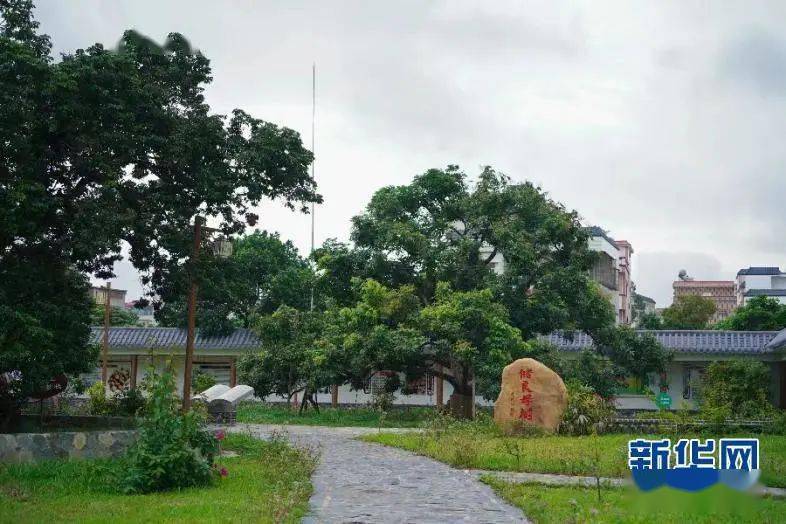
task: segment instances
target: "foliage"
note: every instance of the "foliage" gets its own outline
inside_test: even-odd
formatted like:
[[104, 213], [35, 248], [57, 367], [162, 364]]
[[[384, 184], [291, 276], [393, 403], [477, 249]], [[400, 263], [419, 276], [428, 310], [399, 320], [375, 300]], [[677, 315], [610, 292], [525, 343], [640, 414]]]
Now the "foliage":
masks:
[[[108, 50], [99, 44], [52, 59], [49, 37], [38, 34], [30, 0], [7, 0], [0, 7], [0, 150], [0, 371], [21, 374], [12, 388], [4, 387], [2, 409], [7, 415], [19, 399], [46, 386], [54, 376], [88, 371], [95, 364], [95, 351], [88, 346], [90, 308], [83, 271], [107, 279], [125, 241], [130, 245], [130, 260], [142, 273], [152, 295], [165, 296], [170, 281], [188, 272], [198, 277], [200, 267], [183, 267], [192, 245], [189, 223], [197, 212], [209, 217], [226, 234], [235, 234], [258, 218], [250, 210], [265, 198], [278, 199], [291, 208], [321, 201], [307, 170], [313, 159], [295, 131], [270, 124], [236, 109], [229, 118], [211, 113], [202, 92], [212, 78], [208, 59], [192, 49], [184, 37], [173, 32], [162, 49], [132, 30], [123, 34], [117, 50]], [[208, 266], [212, 257], [207, 253], [202, 258]]]
[[[278, 235], [256, 230], [251, 234], [235, 239], [231, 256], [225, 259], [214, 258], [202, 268], [199, 292], [200, 304], [197, 313], [197, 322], [201, 329], [207, 333], [222, 334], [229, 333], [237, 326], [251, 328], [256, 316], [273, 314], [282, 304], [303, 310], [309, 308], [310, 292], [315, 276], [307, 261], [300, 257], [294, 245], [289, 241], [283, 242]], [[163, 326], [186, 326], [186, 299], [188, 288], [187, 274], [173, 275], [163, 289], [162, 304], [155, 316]]]
[[[587, 234], [579, 223], [577, 214], [550, 199], [541, 189], [529, 183], [510, 183], [508, 178], [489, 167], [485, 167], [471, 188], [465, 174], [455, 165], [443, 170], [432, 169], [416, 177], [410, 185], [384, 187], [375, 193], [363, 214], [353, 218], [352, 240], [362, 252], [359, 265], [364, 272], [358, 276], [374, 278], [389, 286], [412, 285], [417, 295], [426, 306], [436, 299], [438, 282], [447, 282], [455, 291], [464, 292], [490, 288], [511, 313], [511, 324], [522, 331], [525, 339], [560, 328], [575, 327], [597, 334], [614, 322], [611, 307], [587, 275], [596, 257], [587, 247]], [[498, 254], [504, 259], [504, 274], [498, 276], [492, 269]]]
[[619, 326], [614, 332], [613, 343], [602, 351], [614, 364], [641, 384], [647, 384], [647, 376], [652, 373], [661, 373], [666, 370], [666, 366], [672, 357], [672, 353], [665, 349], [651, 333], [639, 333], [627, 326]]
[[147, 404], [147, 399], [139, 388], [130, 388], [117, 392], [111, 400], [112, 404], [115, 406], [113, 412], [118, 415], [125, 416], [137, 416], [143, 412]]
[[323, 331], [324, 321], [322, 312], [303, 312], [288, 306], [281, 306], [274, 314], [259, 318], [254, 328], [262, 343], [260, 352], [246, 354], [239, 360], [237, 369], [240, 380], [254, 388], [256, 396], [261, 398], [271, 395], [281, 395], [289, 400], [297, 393], [307, 389], [312, 393], [332, 384], [333, 378], [330, 366], [336, 366], [335, 360], [328, 359], [324, 342], [319, 338]]
[[764, 296], [759, 296], [749, 299], [744, 305], [739, 307], [729, 316], [715, 324], [714, 329], [743, 331], [780, 330], [786, 328], [786, 304], [782, 304], [776, 299]]
[[215, 378], [211, 375], [198, 370], [194, 373], [194, 377], [192, 383], [194, 393], [200, 393], [217, 384]]
[[709, 367], [701, 385], [701, 395], [702, 401], [701, 410], [713, 419], [738, 417], [745, 418], [757, 418], [771, 415], [773, 408], [769, 401], [770, 372], [766, 364], [751, 360], [736, 359], [733, 360], [713, 362]]
[[106, 388], [102, 381], [97, 381], [90, 386], [87, 390], [89, 411], [91, 415], [104, 415], [109, 414], [110, 410], [109, 401], [106, 391]]
[[[110, 326], [140, 326], [139, 315], [131, 309], [122, 308], [117, 306], [110, 306]], [[101, 304], [97, 304], [93, 303], [90, 312], [90, 324], [94, 326], [104, 326], [105, 305]]]
[[711, 318], [716, 311], [716, 307], [713, 301], [706, 297], [695, 295], [678, 297], [672, 305], [664, 309], [662, 313], [663, 329], [706, 329]]
[[637, 327], [641, 329], [654, 330], [659, 330], [664, 329], [664, 325], [663, 320], [659, 314], [655, 313], [643, 313], [639, 318], [638, 322]]
[[112, 395], [107, 395], [106, 388], [101, 381], [97, 381], [90, 386], [86, 391], [88, 396], [88, 411], [92, 415], [136, 416], [146, 407], [146, 399], [141, 391], [135, 388], [122, 390]]
[[608, 427], [608, 423], [614, 415], [615, 411], [613, 404], [596, 393], [592, 388], [575, 381], [570, 381], [566, 384], [568, 391], [568, 403], [559, 429], [561, 433], [573, 435], [585, 435], [603, 433]]
[[227, 460], [229, 475], [208, 486], [161, 493], [125, 495], [117, 479], [123, 475], [124, 461], [115, 459], [83, 460], [70, 461], [54, 460], [33, 464], [4, 465], [0, 470], [0, 522], [94, 522], [107, 519], [108, 515], [121, 522], [167, 522], [211, 523], [232, 520], [246, 522], [265, 522], [298, 523], [309, 512], [308, 500], [313, 488], [309, 479], [316, 465], [316, 457], [311, 450], [291, 446], [279, 439], [270, 442], [255, 438], [248, 434], [229, 433], [222, 442], [222, 448], [237, 453], [237, 457]]
[[32, 395], [46, 391], [51, 380], [60, 375], [71, 376], [92, 370], [97, 363], [98, 347], [89, 344], [89, 307], [88, 284], [86, 278], [57, 261], [49, 259], [47, 254], [39, 252], [28, 257], [0, 257], [0, 375], [10, 373], [0, 380], [0, 420], [11, 415], [22, 401]]
[[127, 460], [128, 464], [123, 480], [124, 491], [128, 493], [146, 493], [186, 487], [207, 485], [212, 481], [214, 474], [211, 466], [217, 449], [217, 439], [203, 428], [203, 415], [196, 410], [191, 410], [183, 414], [179, 414], [179, 402], [175, 392], [175, 378], [170, 368], [159, 375], [150, 367], [146, 378], [149, 399], [141, 422], [139, 439], [128, 452]]

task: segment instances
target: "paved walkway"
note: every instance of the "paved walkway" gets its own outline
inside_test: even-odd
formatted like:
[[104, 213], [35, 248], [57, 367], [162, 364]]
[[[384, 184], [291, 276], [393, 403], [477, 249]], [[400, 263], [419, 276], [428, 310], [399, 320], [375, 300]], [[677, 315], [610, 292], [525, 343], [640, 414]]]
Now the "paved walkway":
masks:
[[303, 522], [320, 523], [446, 523], [461, 522], [484, 523], [519, 523], [527, 521], [519, 510], [498, 498], [489, 487], [478, 481], [476, 472], [458, 470], [439, 462], [401, 450], [380, 445], [358, 441], [354, 437], [378, 431], [373, 428], [331, 428], [323, 427], [238, 424], [231, 431], [248, 432], [263, 439], [274, 431], [285, 432], [293, 442], [321, 448], [321, 462], [312, 479], [315, 490], [310, 502], [311, 514]]

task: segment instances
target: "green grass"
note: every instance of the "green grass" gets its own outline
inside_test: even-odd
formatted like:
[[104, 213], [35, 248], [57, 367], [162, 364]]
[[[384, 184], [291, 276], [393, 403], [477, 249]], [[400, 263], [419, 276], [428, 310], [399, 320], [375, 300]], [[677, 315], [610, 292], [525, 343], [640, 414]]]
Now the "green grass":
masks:
[[244, 402], [239, 405], [237, 415], [237, 421], [249, 423], [297, 425], [313, 425], [337, 427], [419, 427], [434, 412], [434, 408], [417, 408], [406, 407], [394, 408], [384, 416], [380, 412], [367, 408], [330, 408], [321, 406], [318, 414], [310, 408], [301, 417], [295, 409], [290, 409], [283, 405], [271, 405], [258, 402]]
[[[441, 433], [430, 432], [397, 434], [382, 433], [365, 436], [364, 440], [401, 448], [445, 462], [457, 467], [492, 470], [579, 475], [592, 475], [596, 469], [601, 477], [624, 477], [630, 475], [627, 463], [627, 442], [632, 438], [639, 438], [643, 435], [615, 434], [577, 437], [561, 436], [505, 437], [491, 431], [449, 430]], [[760, 441], [761, 481], [768, 486], [786, 487], [786, 436], [758, 435]]]
[[724, 486], [716, 486], [698, 493], [690, 493], [666, 488], [662, 488], [649, 493], [641, 493], [632, 488], [602, 488], [600, 502], [595, 488], [571, 486], [546, 486], [538, 484], [521, 484], [505, 482], [488, 476], [481, 479], [491, 486], [504, 499], [523, 510], [526, 516], [538, 524], [574, 522], [601, 523], [643, 523], [656, 522], [660, 524], [705, 523], [782, 523], [786, 517], [786, 501], [772, 498], [758, 498], [732, 490]]
[[144, 495], [125, 495], [118, 491], [116, 478], [123, 464], [120, 460], [51, 461], [34, 464], [0, 466], [0, 522], [177, 522], [296, 522], [306, 514], [311, 491], [310, 476], [315, 464], [313, 457], [282, 442], [264, 442], [245, 435], [229, 434], [224, 442], [224, 449], [236, 451], [239, 457], [220, 457], [216, 463], [227, 468], [229, 476], [216, 480], [213, 486]]

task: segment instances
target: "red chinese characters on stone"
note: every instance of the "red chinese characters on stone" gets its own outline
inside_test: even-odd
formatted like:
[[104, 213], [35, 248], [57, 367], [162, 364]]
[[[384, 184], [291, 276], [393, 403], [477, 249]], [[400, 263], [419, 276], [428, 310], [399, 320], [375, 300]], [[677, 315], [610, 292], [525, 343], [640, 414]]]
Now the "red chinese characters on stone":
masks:
[[532, 377], [533, 369], [522, 369], [519, 371], [519, 375], [521, 386], [521, 392], [522, 394], [519, 400], [522, 407], [520, 408], [518, 418], [522, 420], [529, 421], [533, 421], [533, 415], [532, 406], [533, 396], [529, 385], [529, 381]]

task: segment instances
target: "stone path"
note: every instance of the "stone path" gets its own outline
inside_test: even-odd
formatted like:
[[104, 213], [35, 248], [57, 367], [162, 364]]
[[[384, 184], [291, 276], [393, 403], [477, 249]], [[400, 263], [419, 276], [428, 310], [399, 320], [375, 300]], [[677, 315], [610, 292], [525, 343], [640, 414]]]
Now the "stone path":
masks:
[[238, 424], [231, 431], [248, 432], [258, 437], [267, 438], [273, 431], [284, 432], [297, 444], [321, 447], [321, 462], [312, 479], [315, 491], [310, 501], [311, 514], [303, 521], [313, 523], [446, 523], [461, 522], [484, 523], [516, 523], [527, 522], [520, 510], [504, 502], [487, 486], [478, 481], [476, 472], [458, 470], [439, 462], [401, 450], [380, 445], [358, 441], [354, 437], [378, 431], [373, 428], [334, 428], [320, 427]]

